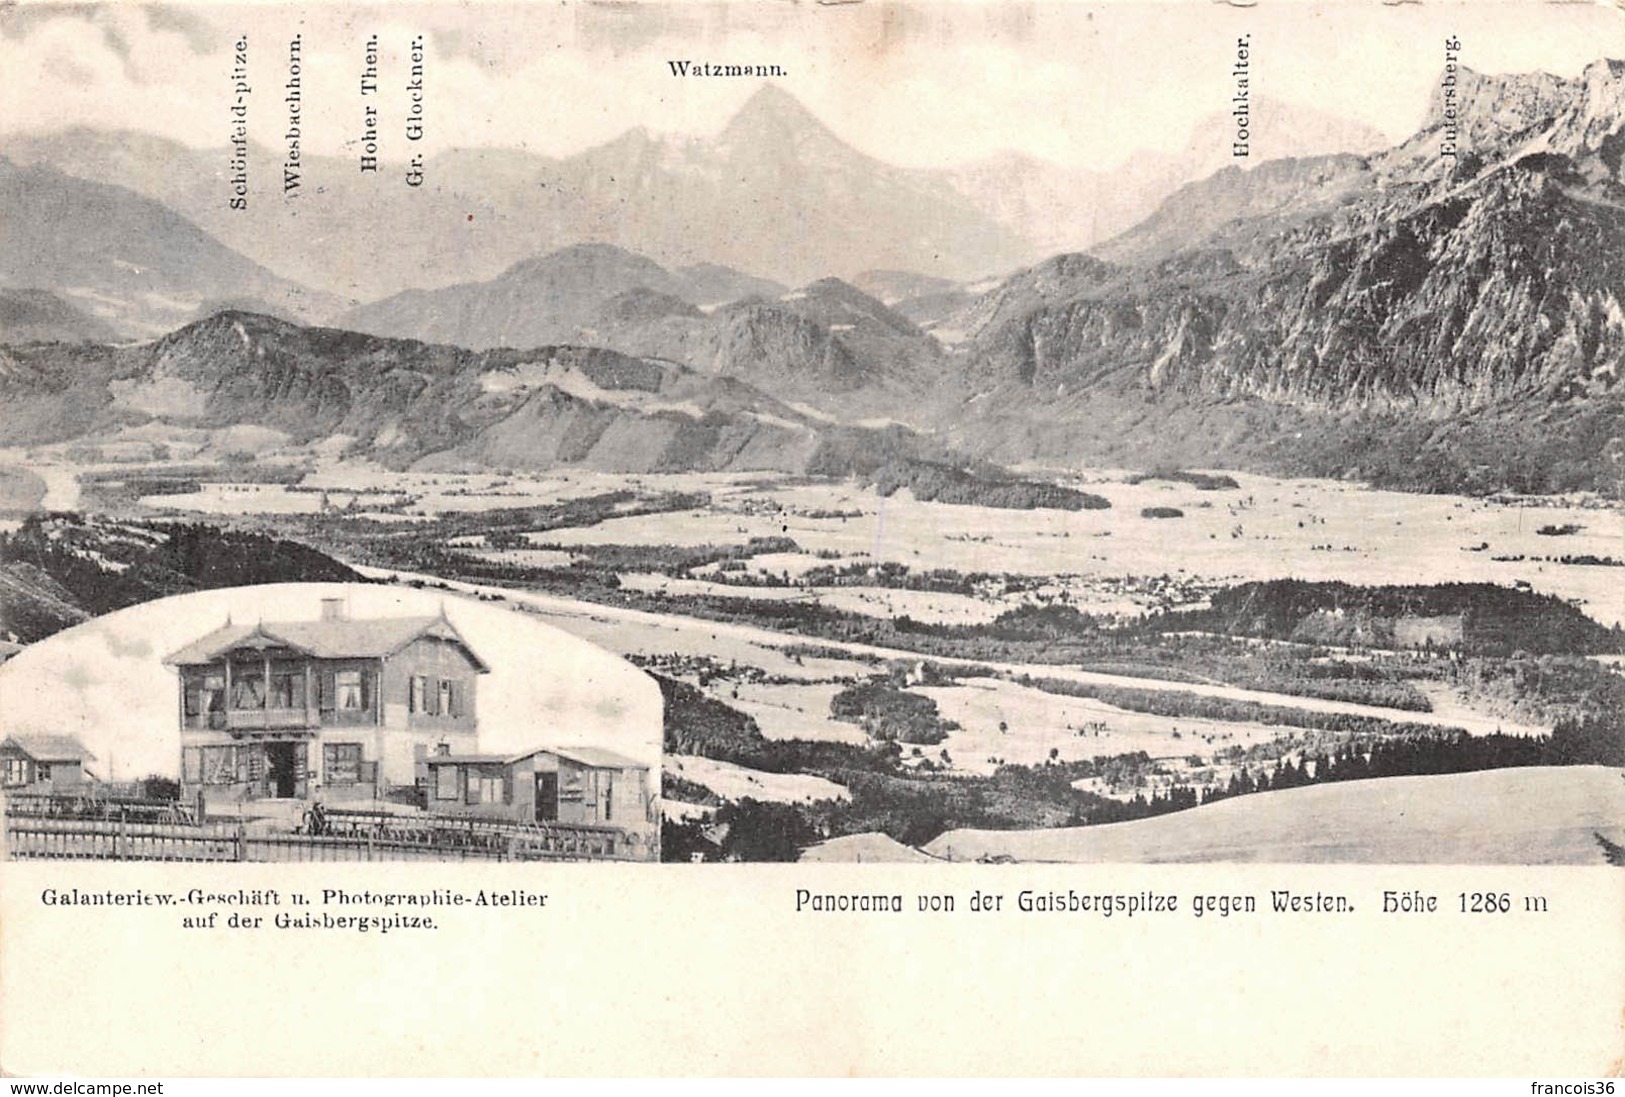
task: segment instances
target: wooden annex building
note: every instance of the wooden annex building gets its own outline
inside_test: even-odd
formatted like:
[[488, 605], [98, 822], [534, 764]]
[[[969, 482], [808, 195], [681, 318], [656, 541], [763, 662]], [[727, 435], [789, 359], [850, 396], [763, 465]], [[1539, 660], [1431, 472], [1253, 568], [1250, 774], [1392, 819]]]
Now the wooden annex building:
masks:
[[650, 810], [648, 766], [607, 750], [590, 747], [538, 749], [515, 755], [437, 753], [428, 757], [427, 807], [433, 812], [507, 819], [516, 822], [557, 823], [610, 826], [642, 826]]
[[13, 734], [0, 741], [0, 782], [6, 792], [30, 792], [59, 793], [76, 791], [94, 779], [85, 766], [95, 758], [74, 736], [39, 734]]

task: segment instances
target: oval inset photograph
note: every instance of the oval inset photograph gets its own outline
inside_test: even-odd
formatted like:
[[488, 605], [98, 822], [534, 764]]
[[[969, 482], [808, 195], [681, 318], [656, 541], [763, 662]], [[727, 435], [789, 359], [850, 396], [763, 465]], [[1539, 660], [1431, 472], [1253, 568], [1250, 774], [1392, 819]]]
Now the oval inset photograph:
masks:
[[360, 584], [303, 583], [222, 589], [157, 600], [100, 617], [26, 648], [0, 668], [0, 749], [6, 777], [8, 845], [12, 856], [178, 860], [656, 860], [663, 701], [656, 681], [621, 657], [516, 611], [440, 591]]

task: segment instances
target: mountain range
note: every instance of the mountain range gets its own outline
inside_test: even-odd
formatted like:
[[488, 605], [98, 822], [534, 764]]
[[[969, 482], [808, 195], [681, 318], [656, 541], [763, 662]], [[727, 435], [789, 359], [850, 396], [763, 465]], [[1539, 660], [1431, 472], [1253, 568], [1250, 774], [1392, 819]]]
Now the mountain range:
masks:
[[[235, 416], [311, 437], [326, 430], [389, 462], [582, 462], [601, 467], [804, 467], [836, 424], [902, 420], [942, 449], [1004, 462], [1241, 465], [1436, 490], [1620, 490], [1625, 451], [1620, 362], [1625, 355], [1625, 62], [1598, 61], [1578, 76], [1458, 74], [1456, 116], [1436, 97], [1415, 135], [1390, 149], [1271, 159], [1244, 171], [1230, 165], [1173, 190], [1145, 219], [1088, 252], [1053, 255], [1004, 277], [971, 281], [966, 274], [1021, 250], [1018, 213], [968, 216], [970, 186], [883, 166], [849, 148], [781, 91], [759, 93], [719, 138], [674, 143], [637, 133], [588, 153], [596, 181], [568, 203], [557, 185], [538, 207], [536, 239], [558, 230], [549, 209], [601, 243], [535, 251], [479, 277], [390, 295], [339, 314], [337, 333], [232, 312], [232, 326], [195, 325], [173, 336], [192, 350], [12, 348], [0, 362], [0, 380], [34, 422], [10, 435], [55, 436], [149, 413], [221, 423]], [[64, 177], [54, 167], [3, 167], [10, 201], [101, 202], [100, 251], [79, 242], [0, 281], [74, 297], [96, 281], [131, 299], [150, 300], [119, 262], [137, 224], [159, 234], [142, 255], [189, 271], [157, 296], [203, 298], [304, 320], [313, 300], [142, 195]], [[615, 457], [608, 423], [680, 413], [708, 426], [633, 457]], [[535, 180], [527, 155], [468, 153], [486, 179]], [[617, 388], [546, 364], [585, 355], [617, 376], [660, 377]], [[642, 220], [677, 195], [687, 236]], [[69, 400], [62, 395], [100, 376], [109, 396]], [[1036, 209], [1022, 177], [1006, 195], [1011, 208]], [[956, 258], [947, 266], [917, 262], [921, 242]], [[618, 193], [625, 215], [612, 232], [599, 213]], [[501, 370], [518, 370], [524, 385], [488, 387]], [[764, 187], [783, 198], [769, 211], [752, 204]], [[440, 275], [463, 268], [454, 248]]]
[[957, 425], [966, 445], [1005, 458], [1101, 458], [1101, 447], [1071, 429], [1080, 422], [1115, 424], [1097, 435], [1110, 451], [1133, 454], [1137, 426], [1147, 418], [1202, 423], [1206, 445], [1256, 459], [1289, 453], [1321, 472], [1399, 475], [1407, 462], [1416, 484], [1542, 488], [1599, 484], [1617, 492], [1623, 443], [1619, 365], [1625, 352], [1625, 193], [1619, 170], [1625, 135], [1625, 63], [1602, 60], [1576, 78], [1463, 75], [1454, 155], [1445, 154], [1447, 118], [1437, 101], [1416, 136], [1382, 154], [1275, 161], [1246, 173], [1225, 170], [1174, 194], [1146, 221], [1090, 256], [1062, 256], [1021, 273], [969, 306], [961, 317], [983, 397]]
[[224, 311], [150, 342], [122, 345], [39, 343], [0, 347], [0, 445], [32, 445], [77, 438], [114, 436], [126, 427], [174, 426], [190, 436], [247, 425], [274, 430], [289, 443], [367, 458], [393, 468], [502, 468], [537, 471], [565, 464], [621, 472], [768, 470], [846, 475], [875, 469], [888, 455], [935, 457], [939, 448], [904, 431], [847, 428], [783, 402], [742, 381], [596, 347], [556, 346], [482, 351], [296, 324], [254, 313]]
[[[915, 400], [920, 383], [941, 375], [942, 348], [912, 322], [841, 279], [823, 278], [793, 292], [717, 265], [668, 271], [648, 258], [608, 244], [584, 244], [519, 263], [493, 280], [430, 291], [410, 291], [349, 311], [334, 322], [341, 328], [483, 350], [551, 344], [585, 344], [680, 364], [706, 374], [734, 377], [824, 410], [858, 418], [890, 413]], [[724, 288], [739, 295], [719, 304], [706, 302]]]
[[43, 165], [21, 167], [0, 156], [0, 214], [3, 218], [6, 245], [0, 249], [0, 288], [49, 292], [125, 336], [154, 336], [189, 321], [210, 298], [233, 297], [265, 309], [311, 318], [332, 312], [339, 301], [278, 276], [226, 246], [165, 205], [120, 186], [84, 180]]
[[[429, 158], [426, 187], [404, 196], [392, 178], [361, 174], [349, 158], [305, 156], [300, 197], [284, 199], [281, 151], [251, 145], [249, 209], [233, 211], [224, 200], [226, 149], [195, 149], [145, 134], [80, 129], [8, 140], [5, 155], [18, 165], [47, 167], [83, 179], [128, 188], [179, 213], [232, 249], [273, 271], [344, 301], [369, 301], [409, 290], [488, 280], [514, 264], [583, 241], [613, 243], [674, 268], [713, 263], [760, 273], [789, 285], [888, 267], [962, 280], [1007, 271], [1059, 251], [1090, 246], [1140, 221], [1167, 193], [1228, 163], [1227, 118], [1218, 114], [1196, 126], [1190, 144], [1178, 154], [1143, 153], [1108, 171], [1072, 170], [1012, 153], [947, 170], [912, 170], [889, 165], [849, 146], [789, 94], [769, 85], [754, 95], [720, 134], [710, 137], [660, 136], [638, 128], [573, 156], [554, 158], [515, 149], [458, 149]], [[1261, 99], [1254, 109], [1265, 156], [1368, 151], [1384, 143], [1368, 128], [1306, 108]], [[372, 256], [368, 263], [335, 265], [333, 254]]]

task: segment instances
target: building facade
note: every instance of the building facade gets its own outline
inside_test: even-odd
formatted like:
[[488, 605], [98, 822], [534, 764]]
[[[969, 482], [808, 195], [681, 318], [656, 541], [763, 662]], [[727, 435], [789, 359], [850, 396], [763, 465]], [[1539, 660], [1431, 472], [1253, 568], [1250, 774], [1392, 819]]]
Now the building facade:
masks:
[[501, 819], [521, 823], [556, 823], [616, 827], [633, 831], [645, 828], [653, 820], [647, 765], [606, 750], [589, 747], [541, 748], [515, 755], [457, 754], [445, 749], [428, 756], [427, 806], [430, 812]]
[[0, 785], [9, 792], [58, 793], [79, 791], [92, 780], [85, 767], [95, 757], [77, 740], [69, 735], [10, 735], [0, 742]]
[[178, 673], [182, 796], [201, 794], [210, 800], [289, 799], [337, 802], [387, 798], [392, 790], [416, 787], [423, 761], [440, 743], [471, 752], [477, 737], [477, 680], [490, 670], [445, 616], [351, 620], [339, 599], [325, 599], [319, 620], [235, 625], [229, 622], [165, 659]]

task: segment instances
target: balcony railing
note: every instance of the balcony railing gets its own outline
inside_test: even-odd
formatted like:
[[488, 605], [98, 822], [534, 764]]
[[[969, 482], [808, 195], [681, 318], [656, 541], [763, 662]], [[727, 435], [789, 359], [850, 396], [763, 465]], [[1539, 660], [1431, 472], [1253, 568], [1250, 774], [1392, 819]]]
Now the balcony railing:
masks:
[[314, 709], [297, 708], [241, 709], [227, 709], [226, 714], [226, 727], [231, 730], [278, 729], [295, 728], [312, 728], [320, 726], [320, 714]]

